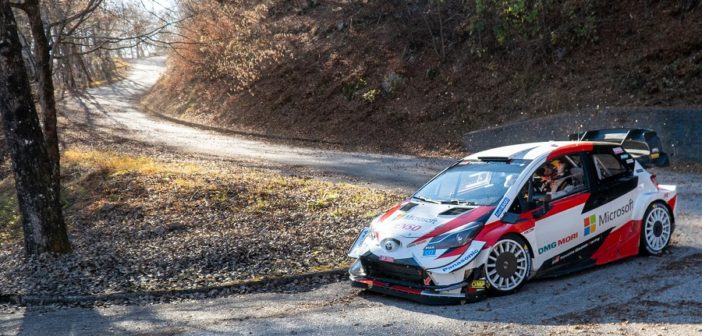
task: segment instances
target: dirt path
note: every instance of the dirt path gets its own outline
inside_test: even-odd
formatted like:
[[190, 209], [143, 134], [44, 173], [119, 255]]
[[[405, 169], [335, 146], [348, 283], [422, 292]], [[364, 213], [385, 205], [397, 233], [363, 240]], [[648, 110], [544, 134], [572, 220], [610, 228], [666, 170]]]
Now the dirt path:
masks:
[[78, 99], [72, 99], [67, 102], [68, 107], [75, 112], [63, 115], [69, 125], [82, 126], [91, 130], [119, 136], [159, 146], [174, 151], [210, 155], [222, 158], [246, 159], [304, 169], [312, 169], [318, 173], [347, 176], [366, 182], [394, 187], [412, 189], [425, 181], [451, 162], [450, 160], [422, 158], [404, 155], [397, 156], [324, 150], [275, 144], [266, 141], [193, 127], [169, 121], [140, 111], [136, 106], [139, 97], [154, 84], [164, 69], [164, 58], [153, 58], [133, 63], [133, 68], [126, 79], [112, 85], [91, 89]]
[[[166, 304], [60, 309], [50, 308], [22, 308], [0, 313], [0, 334], [53, 335], [147, 335], [209, 335], [232, 334], [272, 335], [283, 334], [391, 334], [553, 335], [564, 334], [601, 335], [702, 335], [702, 233], [702, 180], [700, 175], [660, 171], [658, 175], [660, 182], [679, 184], [680, 199], [677, 226], [670, 252], [661, 257], [638, 257], [558, 279], [533, 281], [515, 295], [487, 299], [479, 303], [460, 306], [432, 307], [372, 294], [360, 293], [345, 282], [324, 285], [308, 291], [293, 293], [262, 293]], [[251, 142], [165, 123], [164, 125], [132, 108], [130, 102], [119, 102], [124, 92], [110, 93], [112, 89], [94, 90], [91, 94], [102, 107], [103, 115], [86, 114], [86, 119], [109, 132], [116, 132], [111, 127], [122, 127], [125, 134], [156, 143], [175, 146], [179, 150], [216, 151], [217, 155], [242, 155], [284, 163], [288, 160], [323, 170], [332, 169], [343, 174], [342, 166], [327, 163], [326, 158], [342, 160], [355, 167], [351, 172], [361, 176], [366, 173], [373, 181], [407, 186], [422, 179], [423, 161], [418, 159], [307, 150]], [[157, 65], [144, 63], [139, 69], [159, 70]], [[374, 172], [390, 167], [397, 173]]]

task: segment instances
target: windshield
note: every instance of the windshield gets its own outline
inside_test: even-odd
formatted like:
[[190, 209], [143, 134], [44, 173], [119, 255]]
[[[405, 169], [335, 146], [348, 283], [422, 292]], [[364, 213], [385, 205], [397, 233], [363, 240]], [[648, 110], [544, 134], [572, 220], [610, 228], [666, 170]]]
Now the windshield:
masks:
[[509, 187], [516, 182], [519, 175], [529, 162], [521, 159], [505, 162], [462, 162], [445, 171], [415, 193], [413, 197], [428, 202], [479, 205], [495, 205], [503, 196]]

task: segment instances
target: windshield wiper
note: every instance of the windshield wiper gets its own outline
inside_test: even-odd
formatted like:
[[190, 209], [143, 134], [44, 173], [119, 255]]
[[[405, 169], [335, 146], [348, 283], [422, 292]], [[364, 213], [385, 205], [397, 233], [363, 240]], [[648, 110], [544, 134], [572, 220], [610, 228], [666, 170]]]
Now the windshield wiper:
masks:
[[413, 196], [412, 198], [421, 200], [422, 201], [429, 203], [440, 204], [440, 202], [427, 198], [420, 196]]
[[467, 201], [456, 199], [453, 199], [449, 200], [445, 200], [440, 202], [443, 204], [450, 204], [457, 205], [461, 204], [470, 205], [472, 206], [477, 205], [476, 203], [471, 201]]

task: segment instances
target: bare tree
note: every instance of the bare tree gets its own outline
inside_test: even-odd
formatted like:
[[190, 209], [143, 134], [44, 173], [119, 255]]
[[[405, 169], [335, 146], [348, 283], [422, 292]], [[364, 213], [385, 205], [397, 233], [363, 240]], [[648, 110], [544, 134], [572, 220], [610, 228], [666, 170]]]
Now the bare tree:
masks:
[[[71, 0], [67, 1], [49, 0], [0, 0], [3, 12], [2, 27], [0, 78], [3, 84], [0, 91], [4, 132], [12, 161], [25, 238], [26, 253], [31, 254], [47, 252], [66, 253], [71, 251], [60, 202], [60, 160], [54, 78], [59, 78], [71, 89], [77, 88], [77, 81], [90, 83], [95, 77], [112, 79], [114, 64], [112, 53], [126, 49], [136, 51], [138, 56], [144, 56], [148, 47], [169, 45], [160, 36], [168, 33], [166, 29], [180, 21], [171, 17], [148, 16], [134, 2], [120, 6], [100, 0]], [[41, 124], [33, 101], [27, 73], [35, 74], [41, 114]], [[27, 15], [22, 25], [18, 25], [11, 7], [20, 9]], [[23, 50], [26, 58], [34, 68], [28, 71], [22, 57]], [[31, 34], [31, 41], [22, 37]], [[20, 35], [17, 30], [26, 30]]]
[[0, 112], [2, 116], [3, 128], [12, 163], [25, 238], [25, 249], [28, 254], [36, 254], [46, 252], [67, 253], [71, 249], [62, 215], [59, 194], [55, 193], [51, 162], [32, 97], [30, 86], [22, 56], [22, 48], [18, 35], [16, 22], [8, 0], [0, 0], [0, 84]]

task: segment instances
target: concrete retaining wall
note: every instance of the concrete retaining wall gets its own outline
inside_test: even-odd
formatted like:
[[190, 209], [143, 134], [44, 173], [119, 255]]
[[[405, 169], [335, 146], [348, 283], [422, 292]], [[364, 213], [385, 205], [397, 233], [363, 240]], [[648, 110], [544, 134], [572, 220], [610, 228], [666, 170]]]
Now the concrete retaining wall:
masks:
[[567, 140], [570, 133], [581, 132], [592, 129], [611, 128], [649, 128], [657, 131], [663, 143], [664, 151], [670, 154], [672, 162], [679, 161], [702, 162], [702, 109], [696, 108], [614, 108], [610, 109], [577, 111], [527, 120], [513, 123], [493, 128], [470, 132], [465, 134], [463, 139], [465, 148], [470, 152], [476, 152], [482, 150], [505, 145], [538, 141], [557, 140]]

